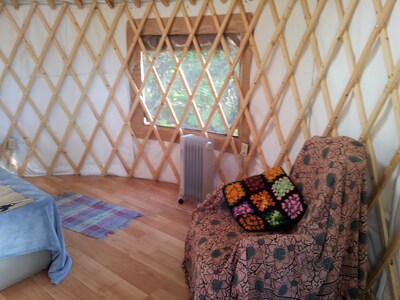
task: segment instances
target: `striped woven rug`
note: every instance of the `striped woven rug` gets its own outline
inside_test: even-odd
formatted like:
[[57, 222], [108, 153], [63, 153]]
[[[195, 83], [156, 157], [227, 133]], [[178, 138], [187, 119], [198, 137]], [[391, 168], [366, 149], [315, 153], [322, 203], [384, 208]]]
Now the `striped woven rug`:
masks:
[[61, 215], [63, 227], [97, 239], [103, 239], [109, 234], [113, 233], [118, 229], [125, 227], [130, 222], [142, 216], [143, 214], [130, 210], [80, 194], [72, 192], [65, 192], [65, 193], [55, 196], [55, 199]]

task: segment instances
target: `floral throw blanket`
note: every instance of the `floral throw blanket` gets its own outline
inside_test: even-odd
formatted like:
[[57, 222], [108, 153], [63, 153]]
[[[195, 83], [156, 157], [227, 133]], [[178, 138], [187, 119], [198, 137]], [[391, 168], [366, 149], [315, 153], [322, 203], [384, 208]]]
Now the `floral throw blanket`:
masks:
[[364, 145], [348, 137], [315, 137], [305, 143], [294, 164], [290, 176], [308, 204], [307, 212], [296, 226], [289, 232], [245, 232], [233, 218], [224, 199], [221, 185], [195, 211], [189, 229], [185, 245], [185, 256], [183, 264], [191, 299], [360, 299], [365, 299], [367, 255], [367, 157]]

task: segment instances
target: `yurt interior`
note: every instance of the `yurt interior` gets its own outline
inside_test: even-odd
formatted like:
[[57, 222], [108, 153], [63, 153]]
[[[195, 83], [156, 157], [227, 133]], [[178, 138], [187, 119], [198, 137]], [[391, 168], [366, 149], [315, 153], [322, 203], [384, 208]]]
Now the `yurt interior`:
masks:
[[[393, 0], [25, 0], [0, 0], [0, 171], [0, 262], [0, 299], [344, 299], [400, 299], [400, 17], [400, 2]], [[187, 262], [187, 255], [201, 251], [188, 246], [188, 229], [203, 226], [196, 216], [207, 211], [214, 199], [225, 198], [229, 207], [228, 184], [248, 182], [278, 167], [296, 183], [297, 172], [292, 172], [301, 151], [308, 151], [306, 142], [321, 137], [329, 145], [341, 137], [366, 151], [366, 192], [356, 200], [344, 193], [338, 201], [333, 192], [329, 211], [345, 209], [348, 199], [356, 202], [354, 210], [365, 205], [365, 218], [351, 222], [349, 232], [357, 232], [356, 243], [342, 251], [331, 247], [332, 258], [325, 258], [321, 264], [311, 262], [306, 249], [296, 255], [310, 261], [290, 274], [280, 277], [274, 272], [260, 274], [248, 261], [258, 255], [252, 247], [246, 247], [248, 267], [244, 266], [246, 276], [258, 276], [255, 285], [245, 280], [241, 272], [215, 268], [214, 274], [195, 270], [195, 261]], [[61, 202], [72, 195], [120, 208], [116, 218], [126, 211], [135, 212], [137, 219], [102, 238], [95, 238], [67, 228], [66, 223], [76, 216], [90, 218], [81, 211], [68, 218], [62, 212], [69, 209]], [[232, 218], [232, 223], [241, 233], [266, 237], [258, 244], [266, 248], [275, 236], [295, 235], [296, 229], [280, 232], [247, 232]], [[328, 220], [325, 229], [338, 245], [342, 243], [343, 224], [328, 215], [320, 215]], [[291, 258], [293, 244], [265, 256], [265, 267], [274, 259], [283, 264]], [[211, 245], [209, 267], [217, 256], [231, 262], [242, 261], [236, 245], [228, 256]], [[335, 259], [356, 252], [368, 262], [361, 267], [356, 260], [352, 269]], [[324, 148], [319, 153], [333, 161], [324, 168], [335, 168], [335, 158]], [[39, 261], [44, 264], [24, 270], [9, 280], [7, 276]], [[313, 280], [310, 270], [305, 268], [311, 264], [318, 269], [318, 279]], [[342, 183], [353, 190], [359, 189], [358, 182], [349, 180]], [[358, 167], [361, 156], [350, 156], [350, 162]], [[337, 178], [330, 173], [326, 180], [329, 188]], [[57, 245], [39, 242], [57, 236]], [[306, 155], [300, 161], [308, 165], [314, 156]], [[42, 221], [43, 210], [50, 214], [50, 221]], [[49, 197], [49, 207], [37, 205]], [[39, 260], [29, 254], [41, 254], [48, 253]], [[303, 190], [306, 203], [314, 203]], [[253, 209], [260, 208], [259, 202], [252, 201]], [[24, 239], [41, 231], [32, 241]], [[13, 203], [1, 199], [6, 193]], [[361, 232], [362, 223], [367, 226], [368, 232]], [[42, 232], [45, 227], [51, 227], [52, 233]], [[302, 228], [305, 215], [296, 226]], [[352, 166], [341, 172], [352, 173]], [[238, 290], [238, 279], [245, 288]], [[192, 244], [202, 246], [205, 239]], [[210, 281], [208, 288], [198, 285]], [[290, 278], [286, 283], [279, 278]]]

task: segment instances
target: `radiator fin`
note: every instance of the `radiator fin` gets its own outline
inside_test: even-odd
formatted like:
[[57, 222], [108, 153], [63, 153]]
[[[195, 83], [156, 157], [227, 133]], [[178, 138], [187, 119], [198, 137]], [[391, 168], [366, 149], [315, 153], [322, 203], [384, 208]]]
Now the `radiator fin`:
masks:
[[190, 134], [181, 136], [181, 176], [180, 199], [188, 199], [193, 200], [199, 203], [203, 201], [208, 193], [211, 193], [213, 189], [214, 167], [214, 145], [212, 139], [211, 139]]

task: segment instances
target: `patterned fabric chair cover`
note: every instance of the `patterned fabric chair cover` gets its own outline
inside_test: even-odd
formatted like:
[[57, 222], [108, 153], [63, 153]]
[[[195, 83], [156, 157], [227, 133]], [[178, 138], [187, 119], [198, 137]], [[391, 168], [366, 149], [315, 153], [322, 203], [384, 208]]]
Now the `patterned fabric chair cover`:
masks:
[[365, 299], [367, 256], [367, 157], [364, 145], [348, 137], [314, 137], [305, 143], [294, 164], [290, 176], [309, 204], [306, 214], [291, 232], [283, 233], [250, 233], [243, 230], [233, 218], [222, 195], [222, 184], [195, 210], [189, 229], [185, 245], [185, 256], [183, 264], [191, 299]]

